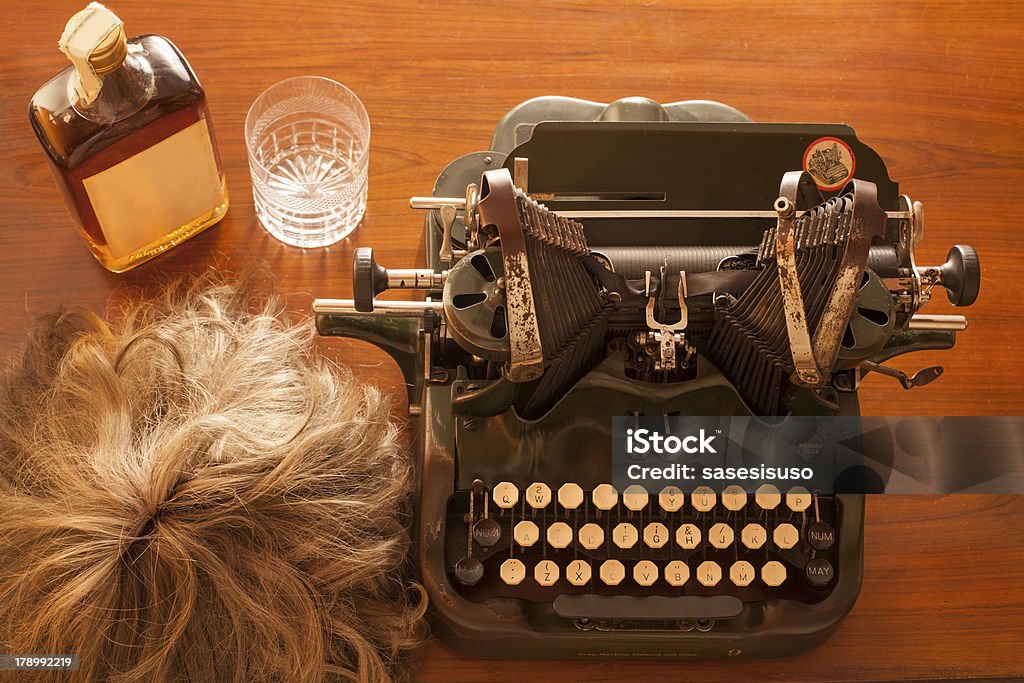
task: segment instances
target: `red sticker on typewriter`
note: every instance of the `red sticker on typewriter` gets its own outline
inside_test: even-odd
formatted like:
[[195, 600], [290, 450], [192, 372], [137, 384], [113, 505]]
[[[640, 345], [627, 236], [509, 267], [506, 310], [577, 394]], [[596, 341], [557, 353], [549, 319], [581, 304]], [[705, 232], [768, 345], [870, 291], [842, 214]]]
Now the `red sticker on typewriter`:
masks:
[[803, 169], [811, 175], [820, 189], [825, 190], [835, 190], [841, 187], [853, 177], [856, 165], [856, 159], [850, 146], [844, 141], [834, 137], [822, 137], [811, 143], [804, 152], [803, 159]]

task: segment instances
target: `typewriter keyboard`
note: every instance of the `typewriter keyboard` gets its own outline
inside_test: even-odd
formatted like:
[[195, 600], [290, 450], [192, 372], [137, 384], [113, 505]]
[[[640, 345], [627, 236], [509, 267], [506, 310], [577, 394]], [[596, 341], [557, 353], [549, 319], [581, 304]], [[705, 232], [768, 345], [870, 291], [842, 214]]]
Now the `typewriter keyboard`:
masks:
[[[833, 496], [814, 495], [799, 487], [783, 493], [769, 484], [748, 495], [741, 487], [728, 487], [719, 494], [704, 486], [687, 495], [673, 486], [651, 494], [636, 486], [620, 492], [607, 483], [588, 490], [572, 482], [554, 488], [538, 481], [523, 488], [509, 482], [477, 483], [473, 490], [457, 492], [449, 501], [446, 540], [447, 567], [454, 584], [467, 599], [479, 601], [499, 596], [553, 602], [557, 613], [572, 619], [609, 618], [651, 620], [691, 617], [704, 620], [737, 616], [744, 602], [776, 598], [816, 602], [827, 596], [837, 577], [835, 554], [841, 502]], [[651, 600], [635, 600], [635, 596], [649, 596]]]

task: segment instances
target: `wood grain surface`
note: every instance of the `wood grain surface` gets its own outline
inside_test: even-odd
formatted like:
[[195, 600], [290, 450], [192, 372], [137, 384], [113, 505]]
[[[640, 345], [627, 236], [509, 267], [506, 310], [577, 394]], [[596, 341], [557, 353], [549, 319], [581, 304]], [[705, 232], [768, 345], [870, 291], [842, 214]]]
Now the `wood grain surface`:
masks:
[[[206, 89], [233, 204], [222, 224], [127, 275], [110, 274], [96, 264], [74, 230], [27, 121], [27, 102], [37, 87], [67, 64], [55, 46], [66, 19], [86, 2], [4, 3], [0, 12], [0, 93], [0, 354], [14, 353], [33, 317], [69, 301], [101, 309], [115, 291], [148, 291], [168, 277], [214, 265], [235, 270], [263, 260], [294, 311], [306, 316], [313, 296], [351, 297], [350, 258], [355, 246], [372, 245], [383, 264], [406, 268], [423, 262], [422, 217], [407, 207], [408, 196], [429, 193], [437, 173], [454, 157], [486, 148], [495, 124], [508, 108], [533, 96], [555, 94], [605, 101], [638, 94], [665, 102], [696, 98], [720, 100], [763, 122], [848, 122], [883, 158], [905, 192], [926, 205], [927, 229], [919, 260], [939, 264], [956, 241], [976, 246], [983, 264], [982, 295], [954, 352], [912, 354], [898, 363], [909, 370], [940, 362], [947, 372], [936, 384], [905, 394], [894, 381], [872, 375], [861, 394], [865, 414], [1021, 414], [1024, 403], [1020, 370], [1024, 301], [1020, 288], [1024, 121], [1024, 6], [1011, 2], [836, 3], [832, 2], [666, 2], [655, 0], [496, 3], [338, 0], [110, 1], [131, 34], [159, 33], [170, 37], [188, 56]], [[887, 497], [869, 500], [864, 590], [853, 612], [826, 646], [783, 660], [671, 664], [647, 661], [555, 662], [475, 660], [431, 642], [418, 657], [421, 681], [582, 680], [861, 680], [1024, 675], [1024, 498], [991, 496]], [[253, 212], [242, 131], [247, 105], [267, 86], [288, 76], [319, 74], [347, 83], [363, 100], [372, 120], [369, 202], [363, 225], [347, 240], [331, 248], [306, 252], [279, 244], [260, 229]], [[356, 342], [331, 341], [323, 347], [355, 368], [361, 377], [395, 389], [400, 376], [382, 353]], [[952, 312], [941, 292], [926, 312]]]

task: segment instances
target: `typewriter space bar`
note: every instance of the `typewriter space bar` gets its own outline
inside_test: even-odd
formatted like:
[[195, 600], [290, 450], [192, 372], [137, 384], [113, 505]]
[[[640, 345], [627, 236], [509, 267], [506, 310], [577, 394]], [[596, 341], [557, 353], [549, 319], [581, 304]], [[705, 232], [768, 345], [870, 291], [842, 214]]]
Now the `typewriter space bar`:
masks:
[[554, 611], [564, 618], [575, 619], [675, 620], [688, 619], [727, 619], [741, 615], [743, 602], [737, 597], [728, 595], [708, 596], [618, 596], [587, 594], [564, 594], [556, 597], [553, 602]]

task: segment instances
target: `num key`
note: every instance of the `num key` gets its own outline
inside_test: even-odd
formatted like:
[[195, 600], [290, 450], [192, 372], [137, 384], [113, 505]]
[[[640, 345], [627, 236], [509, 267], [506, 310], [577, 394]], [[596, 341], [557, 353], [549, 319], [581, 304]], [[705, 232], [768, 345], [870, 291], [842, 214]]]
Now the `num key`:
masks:
[[817, 550], [826, 550], [832, 547], [835, 541], [835, 533], [831, 526], [823, 522], [816, 522], [808, 528], [807, 535], [808, 543]]

